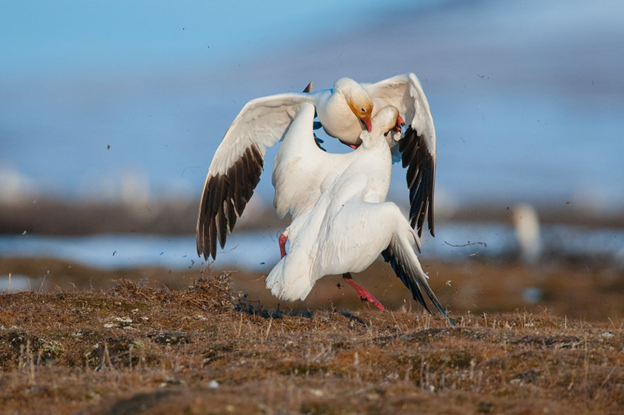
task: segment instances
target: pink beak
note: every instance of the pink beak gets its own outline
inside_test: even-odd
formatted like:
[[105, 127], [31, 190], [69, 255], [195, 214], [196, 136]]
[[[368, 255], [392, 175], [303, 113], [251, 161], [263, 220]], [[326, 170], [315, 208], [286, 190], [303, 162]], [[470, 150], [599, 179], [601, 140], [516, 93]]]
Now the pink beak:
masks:
[[399, 115], [397, 119], [397, 122], [395, 127], [395, 131], [400, 132], [402, 127], [403, 126], [405, 125], [404, 121], [400, 115]]
[[369, 132], [371, 132], [372, 128], [372, 123], [370, 119], [370, 117], [366, 117], [368, 118], [362, 119], [362, 120], [365, 124], [368, 131]]

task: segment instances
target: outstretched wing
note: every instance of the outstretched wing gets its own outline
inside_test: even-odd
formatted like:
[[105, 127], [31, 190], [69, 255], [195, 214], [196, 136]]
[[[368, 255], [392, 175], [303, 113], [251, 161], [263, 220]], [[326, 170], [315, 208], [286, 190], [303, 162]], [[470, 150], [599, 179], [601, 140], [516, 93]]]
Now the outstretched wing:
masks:
[[429, 105], [418, 78], [411, 72], [409, 75], [400, 75], [372, 84], [361, 84], [374, 99], [374, 107], [377, 111], [387, 105], [393, 105], [398, 108], [400, 113], [408, 125], [406, 130], [399, 142], [399, 150], [402, 154], [402, 166], [408, 168], [406, 179], [410, 194], [410, 210], [409, 217], [411, 225], [421, 237], [425, 218], [427, 218], [429, 231], [434, 237], [434, 213], [433, 208], [436, 160], [436, 143], [435, 130]]
[[268, 147], [275, 145], [282, 137], [302, 105], [307, 102], [312, 102], [312, 98], [306, 94], [288, 93], [255, 99], [247, 103], [230, 126], [216, 152], [209, 168], [202, 193], [196, 231], [197, 253], [207, 259], [210, 255], [216, 259], [217, 243], [223, 248], [226, 242], [227, 234], [232, 232], [238, 217], [241, 216], [247, 203], [252, 196], [263, 168], [264, 156]]

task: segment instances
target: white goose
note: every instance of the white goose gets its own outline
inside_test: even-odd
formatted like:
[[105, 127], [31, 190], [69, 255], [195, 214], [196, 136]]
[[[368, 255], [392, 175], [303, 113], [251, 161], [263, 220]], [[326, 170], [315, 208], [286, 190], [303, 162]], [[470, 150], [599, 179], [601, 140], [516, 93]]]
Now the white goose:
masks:
[[[299, 216], [310, 211], [327, 188], [333, 185], [337, 178], [359, 157], [357, 152], [342, 154], [334, 154], [323, 151], [318, 147], [313, 132], [314, 107], [310, 104], [304, 104], [286, 134], [277, 154], [272, 175], [272, 183], [275, 189], [274, 198], [274, 204], [279, 218], [284, 218], [287, 213], [291, 214], [293, 221]], [[404, 122], [400, 115], [393, 118], [392, 131], [400, 132]], [[280, 249], [283, 257], [285, 253], [285, 245], [288, 235], [288, 230], [279, 237]], [[385, 123], [378, 127], [376, 124], [370, 133], [379, 135], [388, 133], [389, 128], [384, 131]], [[374, 118], [375, 122], [383, 115], [380, 111]], [[383, 194], [384, 200], [388, 189], [384, 189]]]
[[[414, 298], [428, 310], [421, 292], [422, 288], [439, 311], [447, 318], [446, 312], [429, 286], [414, 250], [420, 247], [419, 238], [395, 204], [385, 201], [389, 187], [391, 172], [391, 151], [383, 136], [403, 123], [397, 109], [391, 106], [384, 107], [373, 119], [373, 131], [361, 133], [362, 146], [350, 154], [327, 154], [315, 146], [312, 130], [314, 107], [305, 104], [293, 122], [284, 140], [273, 175], [274, 182], [283, 188], [277, 204], [278, 210], [289, 208], [295, 218], [285, 232], [291, 241], [289, 253], [274, 267], [267, 279], [267, 287], [279, 298], [291, 301], [306, 298], [316, 281], [326, 275], [342, 274], [346, 281], [358, 291], [360, 299], [374, 303], [383, 312], [384, 306], [364, 288], [354, 282], [350, 273], [363, 271], [374, 262], [380, 253], [410, 290]], [[308, 186], [298, 190], [297, 185], [302, 174], [313, 179], [311, 197], [303, 198]], [[324, 169], [322, 165], [331, 165], [332, 169]]]
[[363, 130], [371, 130], [371, 119], [383, 106], [390, 105], [396, 106], [408, 126], [399, 143], [398, 149], [402, 155], [403, 166], [408, 167], [407, 184], [410, 191], [410, 218], [412, 226], [421, 234], [426, 217], [430, 233], [434, 235], [433, 208], [433, 197], [436, 157], [435, 129], [426, 97], [416, 75], [401, 75], [373, 84], [360, 84], [349, 78], [340, 78], [332, 89], [309, 93], [287, 93], [255, 99], [247, 103], [230, 126], [215, 154], [208, 171], [201, 197], [197, 226], [197, 249], [199, 255], [216, 257], [217, 246], [225, 247], [227, 234], [231, 232], [253, 194], [263, 168], [263, 159], [267, 149], [280, 141], [303, 104], [311, 103], [315, 106], [319, 121], [327, 133], [344, 143], [355, 147], [361, 143], [360, 136]]

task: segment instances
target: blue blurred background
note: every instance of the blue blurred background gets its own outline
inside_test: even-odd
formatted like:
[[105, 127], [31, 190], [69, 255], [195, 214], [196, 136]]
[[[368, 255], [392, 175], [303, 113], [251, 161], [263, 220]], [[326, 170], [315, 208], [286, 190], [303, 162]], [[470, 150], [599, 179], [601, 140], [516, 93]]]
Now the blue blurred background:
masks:
[[[3, 202], [48, 197], [70, 200], [154, 202], [161, 199], [197, 202], [211, 158], [228, 126], [246, 101], [259, 96], [302, 89], [311, 80], [317, 89], [329, 88], [338, 77], [346, 76], [369, 83], [402, 73], [416, 72], [432, 107], [438, 138], [437, 203], [440, 209], [460, 210], [466, 206], [508, 206], [519, 202], [565, 210], [571, 206], [606, 215], [621, 212], [624, 207], [624, 1], [529, 0], [510, 3], [493, 0], [359, 1], [296, 3], [279, 2], [123, 1], [92, 2], [61, 0], [53, 2], [4, 0], [0, 5], [0, 195]], [[272, 152], [267, 158], [266, 170], [255, 198], [268, 207], [272, 199], [270, 176]], [[390, 197], [398, 201], [407, 198], [401, 171], [397, 168]]]
[[[560, 205], [572, 200], [602, 209], [621, 210], [624, 206], [624, 4], [620, 1], [541, 1], [501, 2], [490, 0], [408, 2], [347, 1], [286, 4], [278, 1], [257, 2], [73, 1], [19, 1], [3, 1], [0, 16], [0, 184], [3, 198], [29, 190], [62, 197], [119, 198], [125, 194], [157, 198], [198, 197], [210, 159], [225, 130], [247, 100], [261, 95], [300, 90], [311, 80], [318, 89], [331, 87], [336, 79], [345, 75], [367, 83], [414, 70], [421, 80], [430, 101], [438, 133], [439, 158], [437, 188], [440, 193], [464, 203], [483, 203], [489, 200], [519, 200]], [[271, 200], [270, 180], [264, 176], [260, 195]]]

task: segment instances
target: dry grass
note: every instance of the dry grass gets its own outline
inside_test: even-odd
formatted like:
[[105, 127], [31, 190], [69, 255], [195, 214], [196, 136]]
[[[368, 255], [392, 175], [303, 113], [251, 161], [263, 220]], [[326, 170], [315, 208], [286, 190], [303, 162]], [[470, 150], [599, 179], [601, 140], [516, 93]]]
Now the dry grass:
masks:
[[528, 312], [453, 315], [459, 328], [449, 328], [443, 319], [404, 309], [385, 313], [364, 309], [349, 312], [342, 309], [284, 312], [269, 311], [249, 312], [249, 302], [231, 293], [227, 274], [209, 276], [184, 289], [155, 288], [121, 280], [108, 291], [26, 292], [0, 296], [0, 413], [163, 414], [261, 413], [272, 414], [304, 413], [321, 414], [365, 413], [435, 413], [446, 414], [489, 413], [529, 414], [536, 413], [621, 413], [624, 406], [624, 322], [618, 321], [591, 323], [554, 316], [546, 312]]
[[[558, 316], [591, 321], [619, 320], [624, 317], [624, 269], [618, 269], [608, 264], [591, 266], [572, 263], [544, 264], [529, 267], [513, 262], [486, 262], [475, 259], [460, 262], [446, 261], [435, 261], [424, 259], [423, 266], [431, 276], [430, 283], [443, 305], [455, 314], [512, 313], [522, 309], [535, 314], [546, 312]], [[30, 288], [37, 291], [68, 292], [79, 290], [101, 291], [111, 289], [120, 278], [157, 288], [184, 289], [203, 274], [199, 261], [185, 270], [170, 270], [154, 268], [106, 270], [89, 268], [62, 260], [39, 258], [0, 258], [0, 275], [23, 275], [32, 277]], [[360, 303], [351, 288], [345, 285], [339, 276], [328, 276], [318, 282], [305, 302], [280, 302], [267, 291], [263, 275], [235, 271], [230, 273], [234, 290], [245, 292], [248, 303], [269, 310], [277, 308], [293, 312], [331, 309], [367, 310], [369, 305]], [[377, 262], [364, 272], [353, 276], [357, 281], [366, 287], [390, 310], [409, 309], [420, 310], [420, 306], [411, 300], [409, 292], [386, 263]], [[531, 289], [539, 294], [531, 300], [526, 294]]]

